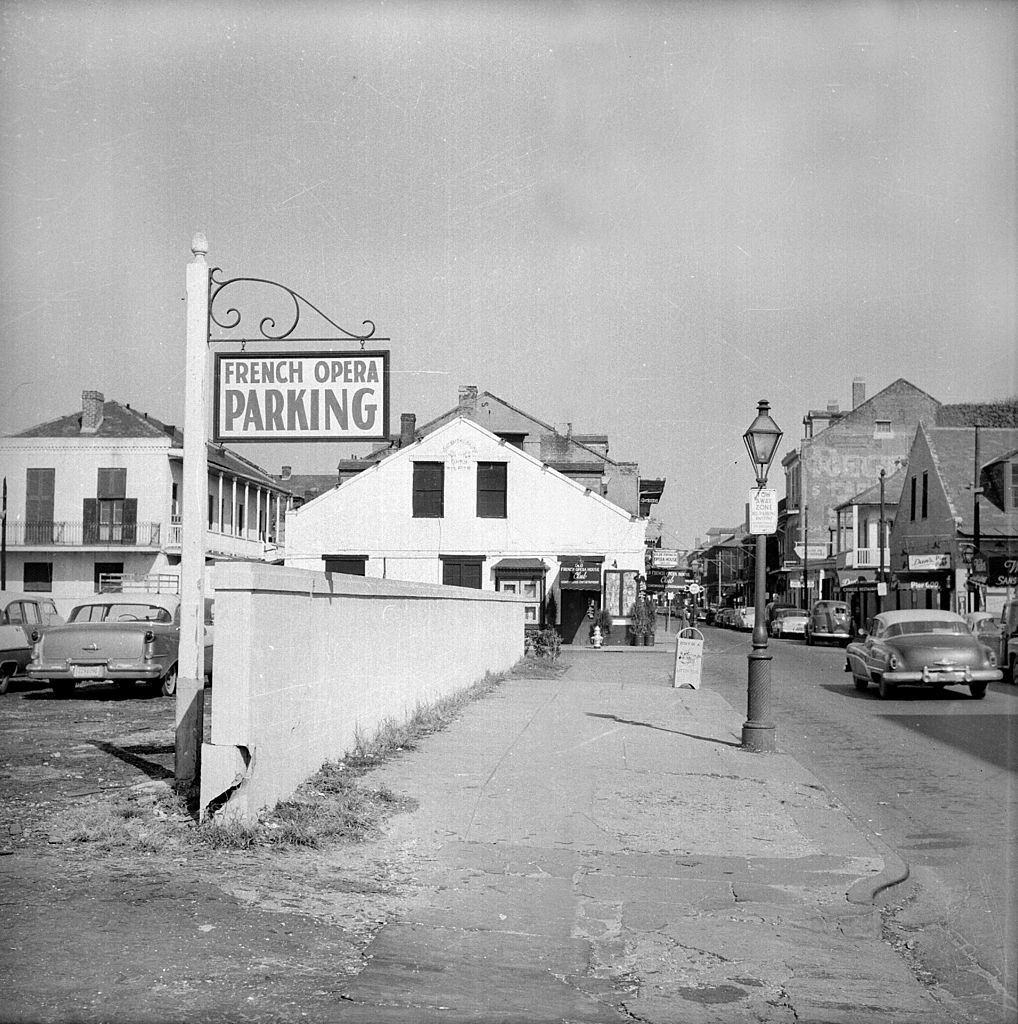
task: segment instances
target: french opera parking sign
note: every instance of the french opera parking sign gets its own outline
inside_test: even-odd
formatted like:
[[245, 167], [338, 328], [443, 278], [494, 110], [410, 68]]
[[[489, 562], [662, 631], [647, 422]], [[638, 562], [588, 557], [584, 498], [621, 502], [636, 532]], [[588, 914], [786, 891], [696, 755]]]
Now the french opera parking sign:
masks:
[[217, 442], [376, 441], [389, 439], [389, 351], [343, 351], [339, 352], [295, 352], [284, 354], [216, 354], [215, 377], [213, 439]]

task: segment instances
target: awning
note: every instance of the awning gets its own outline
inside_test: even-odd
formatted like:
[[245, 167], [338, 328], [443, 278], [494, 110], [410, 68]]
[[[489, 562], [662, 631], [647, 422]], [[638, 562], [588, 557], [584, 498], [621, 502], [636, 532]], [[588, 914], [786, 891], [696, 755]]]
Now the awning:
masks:
[[496, 573], [535, 576], [539, 577], [544, 576], [547, 571], [547, 564], [540, 558], [504, 558], [493, 564], [492, 568]]
[[875, 590], [877, 582], [876, 577], [876, 571], [861, 569], [840, 569], [837, 573], [839, 587], [843, 590]]

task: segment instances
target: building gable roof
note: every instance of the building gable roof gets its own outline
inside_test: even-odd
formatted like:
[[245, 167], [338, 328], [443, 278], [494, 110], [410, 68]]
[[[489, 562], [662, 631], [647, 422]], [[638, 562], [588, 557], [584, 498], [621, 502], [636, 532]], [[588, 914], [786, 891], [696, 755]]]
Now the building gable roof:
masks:
[[[850, 424], [854, 418], [865, 418], [869, 411], [865, 409], [889, 392], [895, 390], [908, 390], [940, 407], [941, 403], [924, 391], [903, 378], [899, 378], [850, 410], [844, 411], [840, 416], [815, 435], [814, 439], [822, 437], [829, 430]], [[859, 415], [862, 410], [866, 410], [861, 417]]]
[[410, 445], [393, 451], [386, 458], [375, 463], [374, 467], [349, 478], [330, 490], [316, 497], [291, 514], [297, 515], [314, 508], [322, 501], [363, 485], [377, 473], [386, 472], [403, 460], [413, 461], [431, 448], [436, 447], [446, 435], [462, 436], [463, 432], [475, 432], [499, 445], [504, 452], [507, 461], [513, 459], [526, 461], [546, 474], [550, 480], [583, 494], [612, 512], [628, 520], [639, 518], [596, 492], [556, 470], [532, 455], [500, 439], [497, 435], [468, 417], [457, 417], [436, 427]]
[[[972, 492], [975, 450], [975, 429], [971, 427], [927, 427], [921, 423], [919, 429], [928, 444], [933, 462], [960, 531], [969, 535], [974, 531]], [[980, 458], [981, 468], [999, 460], [1018, 446], [1018, 429], [984, 428], [979, 430]], [[980, 529], [982, 534], [1013, 535], [1018, 531], [1018, 518], [1012, 513], [1003, 512], [987, 500], [980, 503]]]

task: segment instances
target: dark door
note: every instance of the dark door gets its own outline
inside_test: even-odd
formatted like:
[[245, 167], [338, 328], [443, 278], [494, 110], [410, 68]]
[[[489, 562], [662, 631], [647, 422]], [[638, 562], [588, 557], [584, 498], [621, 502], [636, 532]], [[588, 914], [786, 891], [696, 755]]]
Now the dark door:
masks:
[[561, 633], [563, 644], [584, 643], [588, 640], [586, 633], [593, 621], [587, 614], [589, 605], [592, 600], [596, 611], [599, 604], [599, 593], [595, 591], [563, 589], [561, 593]]

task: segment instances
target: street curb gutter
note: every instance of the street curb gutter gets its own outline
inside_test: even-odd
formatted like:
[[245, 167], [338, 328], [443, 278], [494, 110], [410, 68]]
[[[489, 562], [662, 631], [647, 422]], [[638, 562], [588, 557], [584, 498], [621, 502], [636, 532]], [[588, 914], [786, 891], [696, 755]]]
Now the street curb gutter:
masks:
[[909, 865], [885, 844], [876, 842], [871, 836], [868, 841], [880, 849], [884, 862], [884, 869], [875, 876], [860, 879], [851, 886], [846, 895], [847, 900], [851, 903], [858, 905], [873, 904], [880, 893], [907, 880], [910, 873]]

